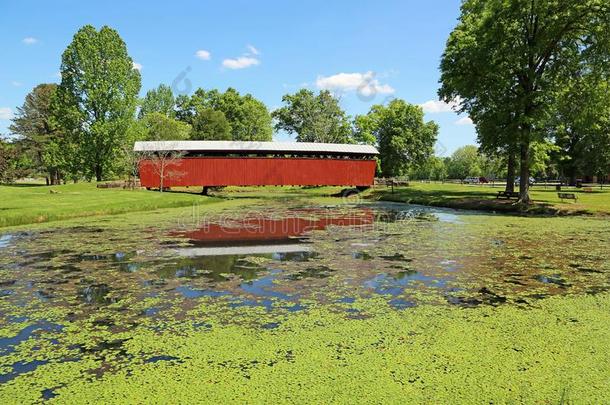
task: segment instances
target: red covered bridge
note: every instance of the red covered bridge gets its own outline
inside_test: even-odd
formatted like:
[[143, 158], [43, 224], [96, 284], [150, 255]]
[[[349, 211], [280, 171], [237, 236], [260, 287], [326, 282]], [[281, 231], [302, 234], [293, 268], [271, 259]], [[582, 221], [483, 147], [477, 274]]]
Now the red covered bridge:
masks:
[[276, 142], [206, 141], [153, 141], [153, 142], [135, 142], [134, 151], [142, 154], [139, 169], [142, 186], [149, 188], [191, 186], [259, 186], [270, 185], [319, 186], [323, 185], [338, 186], [368, 187], [373, 184], [376, 165], [375, 157], [379, 152], [371, 145], [361, 145], [317, 143]]

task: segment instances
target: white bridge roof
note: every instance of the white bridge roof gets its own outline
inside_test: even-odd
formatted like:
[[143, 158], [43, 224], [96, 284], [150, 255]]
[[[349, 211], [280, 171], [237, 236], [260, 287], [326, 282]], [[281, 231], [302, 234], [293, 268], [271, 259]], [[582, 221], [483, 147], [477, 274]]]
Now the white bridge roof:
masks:
[[303, 152], [319, 154], [330, 153], [362, 154], [363, 155], [375, 155], [379, 153], [376, 148], [370, 145], [341, 144], [325, 143], [285, 142], [267, 142], [245, 141], [142, 141], [134, 143], [134, 151], [144, 152], [165, 151], [183, 151], [187, 152], [192, 151], [203, 152], [208, 151], [213, 152], [268, 152]]

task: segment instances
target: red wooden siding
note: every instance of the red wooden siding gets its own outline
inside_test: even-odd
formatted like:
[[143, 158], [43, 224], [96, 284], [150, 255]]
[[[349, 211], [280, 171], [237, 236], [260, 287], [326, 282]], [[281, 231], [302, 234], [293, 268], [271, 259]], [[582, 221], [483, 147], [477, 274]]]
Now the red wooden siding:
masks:
[[[194, 157], [178, 159], [167, 164], [165, 168], [164, 187], [189, 186], [229, 186], [300, 185], [369, 186], [373, 184], [376, 162], [371, 160], [300, 158], [233, 157]], [[152, 188], [159, 187], [159, 163], [155, 161], [145, 160], [140, 163], [140, 177], [142, 186]]]

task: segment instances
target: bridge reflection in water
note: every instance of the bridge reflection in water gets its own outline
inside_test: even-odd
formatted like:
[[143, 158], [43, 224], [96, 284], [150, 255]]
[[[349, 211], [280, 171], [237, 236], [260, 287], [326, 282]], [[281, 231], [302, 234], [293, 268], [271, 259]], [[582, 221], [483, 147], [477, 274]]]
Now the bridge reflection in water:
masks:
[[366, 208], [360, 208], [347, 211], [342, 211], [318, 209], [305, 209], [288, 211], [288, 215], [278, 218], [259, 216], [248, 216], [242, 219], [223, 219], [205, 224], [199, 229], [176, 232], [172, 235], [187, 238], [192, 247], [177, 249], [176, 253], [181, 256], [237, 255], [278, 253], [306, 252], [311, 251], [306, 242], [310, 234], [315, 231], [329, 230], [333, 227], [349, 227], [364, 231], [373, 229], [375, 218], [373, 210]]

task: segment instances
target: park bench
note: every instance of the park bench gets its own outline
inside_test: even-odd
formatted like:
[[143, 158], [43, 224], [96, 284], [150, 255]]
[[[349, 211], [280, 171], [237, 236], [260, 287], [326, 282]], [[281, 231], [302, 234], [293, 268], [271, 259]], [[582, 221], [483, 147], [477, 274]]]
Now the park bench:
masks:
[[496, 198], [497, 199], [502, 199], [500, 198], [509, 199], [513, 198], [517, 199], [519, 198], [519, 194], [518, 192], [502, 191], [498, 191]]
[[563, 203], [565, 201], [563, 200], [570, 199], [576, 201], [577, 201], [577, 197], [576, 194], [572, 193], [558, 193], [558, 197], [560, 198]]

